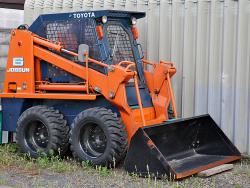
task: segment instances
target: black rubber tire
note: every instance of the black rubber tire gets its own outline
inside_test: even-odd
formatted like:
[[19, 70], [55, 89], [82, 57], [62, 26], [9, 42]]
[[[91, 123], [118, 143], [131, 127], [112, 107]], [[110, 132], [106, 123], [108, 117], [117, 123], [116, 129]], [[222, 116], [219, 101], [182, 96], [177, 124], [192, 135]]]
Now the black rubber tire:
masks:
[[[62, 156], [66, 153], [69, 147], [69, 127], [63, 115], [57, 110], [51, 107], [45, 106], [35, 106], [30, 108], [23, 112], [19, 118], [17, 123], [16, 136], [17, 143], [22, 153], [28, 153], [32, 157], [37, 158], [42, 153], [47, 155], [54, 154], [58, 154]], [[34, 143], [34, 138], [31, 142], [26, 138], [29, 130], [30, 126], [34, 126], [34, 122], [40, 122], [45, 126], [48, 133], [48, 139], [46, 146], [42, 148], [38, 148]], [[29, 143], [32, 142], [33, 140], [33, 143]]]
[[[82, 161], [88, 161], [94, 166], [98, 165], [110, 167], [114, 167], [125, 157], [128, 145], [127, 134], [125, 128], [120, 119], [117, 115], [110, 110], [103, 108], [96, 107], [96, 108], [87, 109], [76, 116], [75, 120], [72, 124], [70, 134], [70, 138], [71, 150], [73, 155], [77, 160]], [[83, 151], [82, 146], [80, 142], [81, 136], [81, 130], [85, 130], [87, 126], [93, 126], [89, 123], [92, 123], [100, 127], [105, 135], [106, 139], [106, 147], [104, 151], [101, 155], [94, 158], [87, 154]]]

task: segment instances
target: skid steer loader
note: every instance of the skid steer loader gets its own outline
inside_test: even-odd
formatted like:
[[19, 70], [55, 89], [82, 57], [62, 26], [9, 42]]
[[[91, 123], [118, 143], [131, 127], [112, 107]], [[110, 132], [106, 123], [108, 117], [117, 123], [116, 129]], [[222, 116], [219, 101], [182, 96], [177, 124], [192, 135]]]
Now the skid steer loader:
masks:
[[136, 26], [137, 19], [145, 17], [145, 13], [139, 12], [115, 11], [104, 10], [97, 11], [51, 14], [39, 16], [30, 27], [23, 25], [11, 31], [10, 45], [3, 90], [0, 96], [2, 101], [3, 119], [3, 131], [16, 132], [17, 144], [22, 152], [28, 153], [33, 157], [38, 157], [40, 152], [48, 154], [52, 151], [56, 154], [65, 155], [69, 148], [72, 152], [73, 156], [81, 161], [89, 161], [94, 165], [102, 165], [113, 167], [126, 156], [124, 165], [127, 172], [136, 173], [142, 176], [167, 176], [177, 179], [188, 176], [209, 168], [240, 159], [240, 153], [215, 123], [209, 115], [205, 115], [186, 119], [178, 119], [170, 79], [177, 72], [172, 62], [161, 61], [157, 64], [144, 59], [140, 44], [137, 43], [138, 33]]

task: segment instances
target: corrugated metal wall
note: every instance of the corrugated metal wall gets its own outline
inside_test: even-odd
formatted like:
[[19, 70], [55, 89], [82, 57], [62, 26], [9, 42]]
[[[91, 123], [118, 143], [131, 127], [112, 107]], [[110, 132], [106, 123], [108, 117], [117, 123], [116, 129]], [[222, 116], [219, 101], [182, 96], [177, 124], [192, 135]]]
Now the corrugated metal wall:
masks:
[[241, 152], [250, 154], [250, 86], [250, 0], [244, 0], [237, 1], [231, 0], [130, 0], [33, 0], [27, 0], [25, 6], [26, 23], [30, 23], [34, 19], [42, 12], [62, 12], [78, 10], [116, 9], [137, 10], [147, 11], [147, 18], [143, 20], [139, 21], [140, 40], [146, 50], [147, 57], [151, 60], [158, 61], [162, 59], [174, 61], [178, 71], [173, 81], [175, 95], [179, 116], [188, 117], [200, 114], [209, 113], [233, 142], [234, 142]]
[[2, 89], [2, 85], [4, 76], [4, 70], [6, 65], [8, 52], [10, 35], [10, 31], [12, 28], [16, 28], [18, 26], [22, 23], [23, 23], [24, 17], [24, 12], [23, 10], [19, 10], [7, 9], [0, 8], [0, 19], [1, 17], [0, 26], [0, 89]]

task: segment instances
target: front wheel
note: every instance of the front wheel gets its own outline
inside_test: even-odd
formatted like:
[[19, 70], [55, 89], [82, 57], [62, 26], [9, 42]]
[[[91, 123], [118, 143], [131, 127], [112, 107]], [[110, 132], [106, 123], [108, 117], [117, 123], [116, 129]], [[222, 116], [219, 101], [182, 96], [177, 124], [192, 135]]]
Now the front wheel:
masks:
[[125, 156], [127, 148], [127, 134], [124, 127], [121, 122], [119, 118], [110, 110], [103, 108], [92, 108], [84, 111], [79, 114], [75, 119], [72, 125], [72, 129], [70, 135], [71, 150], [74, 157], [82, 161], [88, 161], [94, 165], [100, 165], [110, 167], [114, 166]]
[[66, 124], [66, 120], [64, 120], [63, 115], [59, 113], [59, 111], [47, 106], [35, 106], [28, 109], [22, 113], [18, 120], [17, 125], [16, 137], [17, 143], [22, 153], [28, 153], [32, 157], [39, 157], [40, 153], [48, 154], [53, 153], [63, 155], [67, 152], [68, 146], [69, 128]]

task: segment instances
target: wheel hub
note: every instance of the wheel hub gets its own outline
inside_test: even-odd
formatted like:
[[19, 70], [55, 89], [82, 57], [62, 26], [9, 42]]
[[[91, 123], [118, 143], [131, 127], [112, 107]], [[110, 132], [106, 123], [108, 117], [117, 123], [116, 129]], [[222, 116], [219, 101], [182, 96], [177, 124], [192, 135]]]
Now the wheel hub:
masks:
[[82, 149], [89, 157], [94, 158], [98, 157], [104, 153], [106, 148], [107, 142], [107, 140], [103, 130], [96, 124], [91, 124], [83, 128], [81, 129], [83, 129], [80, 134], [81, 134], [82, 139], [81, 137], [80, 143], [82, 147]]
[[45, 126], [41, 128], [38, 128], [38, 130], [36, 134], [37, 138], [37, 141], [41, 142], [43, 144], [46, 142], [48, 142], [48, 136]]
[[33, 123], [32, 121], [28, 127], [28, 133], [26, 137], [26, 140], [29, 146], [30, 145], [34, 150], [41, 149], [45, 149], [47, 147], [49, 140], [49, 136], [47, 128], [42, 122], [38, 121], [34, 121]]

